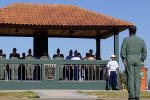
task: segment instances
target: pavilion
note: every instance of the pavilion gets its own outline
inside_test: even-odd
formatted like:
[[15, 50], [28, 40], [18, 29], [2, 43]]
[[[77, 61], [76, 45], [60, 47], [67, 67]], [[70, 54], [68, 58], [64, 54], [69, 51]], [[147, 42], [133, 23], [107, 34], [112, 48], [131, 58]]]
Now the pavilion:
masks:
[[[60, 72], [59, 74], [59, 69], [63, 66], [67, 64], [77, 64], [81, 66], [91, 64], [101, 67], [101, 65], [105, 67], [108, 61], [104, 60], [100, 60], [101, 56], [100, 49], [100, 40], [105, 39], [111, 36], [114, 36], [114, 54], [119, 62], [119, 33], [127, 29], [135, 24], [119, 19], [106, 15], [87, 10], [70, 4], [52, 4], [20, 3], [16, 3], [5, 7], [0, 8], [0, 36], [5, 36], [28, 37], [33, 37], [34, 51], [34, 56], [41, 56], [44, 51], [48, 52], [48, 37], [73, 38], [88, 38], [96, 40], [96, 56], [97, 60], [93, 61], [68, 61], [64, 60], [60, 61], [48, 60], [37, 60], [31, 61], [23, 60], [25, 61], [19, 60], [0, 60], [1, 67], [4, 64], [36, 64], [41, 65], [42, 71], [42, 77], [40, 82], [32, 81], [28, 82], [24, 81], [18, 82], [19, 81], [0, 82], [0, 88], [3, 89], [105, 89], [105, 82], [104, 78], [101, 80], [89, 82], [60, 82], [59, 78]], [[47, 80], [44, 74], [47, 69], [44, 68], [51, 68], [49, 67], [45, 67], [44, 64], [48, 64], [48, 66], [52, 66], [56, 72], [54, 80]]]

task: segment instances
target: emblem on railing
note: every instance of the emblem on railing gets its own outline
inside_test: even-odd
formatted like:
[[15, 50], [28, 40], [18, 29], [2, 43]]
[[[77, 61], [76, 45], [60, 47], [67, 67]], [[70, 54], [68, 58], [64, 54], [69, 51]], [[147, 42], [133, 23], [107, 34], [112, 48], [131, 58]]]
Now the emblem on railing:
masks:
[[44, 71], [45, 75], [45, 79], [48, 80], [53, 80], [56, 76], [56, 64], [44, 64], [44, 67], [45, 71], [44, 69], [45, 73]]

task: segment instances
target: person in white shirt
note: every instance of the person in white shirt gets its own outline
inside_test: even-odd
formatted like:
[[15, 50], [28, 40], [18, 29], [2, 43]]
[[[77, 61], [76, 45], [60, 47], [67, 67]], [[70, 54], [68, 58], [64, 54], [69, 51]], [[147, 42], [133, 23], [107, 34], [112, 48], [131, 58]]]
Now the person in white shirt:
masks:
[[[75, 65], [73, 65], [73, 80], [79, 80], [79, 66]], [[70, 59], [73, 60], [81, 60], [81, 59], [78, 55], [77, 49], [76, 51], [75, 49], [74, 56]]]
[[74, 56], [70, 59], [73, 60], [81, 60], [81, 59], [78, 55], [78, 53], [76, 49], [74, 52]]
[[110, 72], [109, 75], [110, 73], [109, 84], [109, 85], [112, 89], [113, 90], [118, 90], [117, 87], [117, 70], [119, 67], [118, 63], [115, 59], [115, 55], [112, 55], [111, 58], [112, 59], [108, 62], [107, 67]]

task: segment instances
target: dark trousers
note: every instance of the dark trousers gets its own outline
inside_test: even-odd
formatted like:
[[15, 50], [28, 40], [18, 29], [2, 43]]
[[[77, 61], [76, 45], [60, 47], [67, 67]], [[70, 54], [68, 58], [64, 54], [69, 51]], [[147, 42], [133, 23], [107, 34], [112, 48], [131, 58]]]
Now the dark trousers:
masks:
[[34, 69], [33, 76], [33, 80], [41, 80], [41, 76], [42, 78], [41, 73], [42, 71], [40, 65], [37, 64]]
[[74, 66], [73, 72], [74, 74], [74, 80], [79, 80], [79, 66]]
[[110, 74], [110, 78], [109, 82], [110, 88], [111, 86], [113, 90], [114, 89], [117, 87], [117, 75], [116, 71], [111, 71]]
[[18, 69], [18, 80], [25, 80], [25, 65], [23, 64], [21, 64]]

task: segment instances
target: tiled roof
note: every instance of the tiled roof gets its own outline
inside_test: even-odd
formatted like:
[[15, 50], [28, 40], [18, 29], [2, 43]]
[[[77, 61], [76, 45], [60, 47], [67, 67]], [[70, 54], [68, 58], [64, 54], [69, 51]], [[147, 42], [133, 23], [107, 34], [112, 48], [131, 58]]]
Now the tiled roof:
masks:
[[129, 26], [134, 24], [123, 20], [122, 20], [112, 17], [99, 13], [98, 13], [81, 8], [70, 4], [40, 4], [22, 3], [16, 3], [11, 5], [10, 5], [3, 8], [0, 8], [0, 24], [9, 24], [26, 25], [30, 25], [37, 26], [35, 25], [48, 26]]

